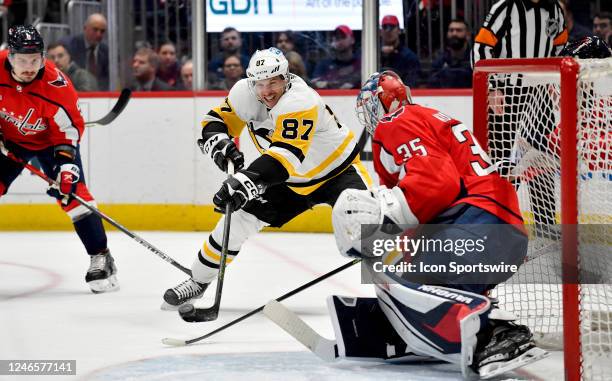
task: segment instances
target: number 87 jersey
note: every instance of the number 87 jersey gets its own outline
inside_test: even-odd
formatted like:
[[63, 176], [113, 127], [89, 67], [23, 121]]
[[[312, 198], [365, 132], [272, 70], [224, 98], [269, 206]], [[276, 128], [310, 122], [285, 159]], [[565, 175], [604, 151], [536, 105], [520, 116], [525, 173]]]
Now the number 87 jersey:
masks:
[[308, 86], [300, 77], [292, 76], [286, 90], [274, 107], [268, 109], [250, 90], [246, 79], [242, 79], [233, 86], [223, 104], [210, 111], [201, 122], [204, 129], [209, 122], [223, 122], [228, 128], [229, 136], [238, 137], [246, 125], [250, 136], [260, 154], [270, 156], [282, 164], [290, 176], [286, 183], [295, 192], [303, 195], [310, 194], [328, 180], [346, 169], [353, 164], [359, 164], [359, 149], [353, 132], [338, 121], [330, 108], [326, 106], [319, 94]]
[[389, 188], [398, 186], [404, 194], [411, 210], [420, 223], [427, 223], [447, 209], [461, 203], [467, 203], [485, 210], [510, 224], [523, 224], [515, 188], [497, 173], [488, 156], [464, 124], [438, 111], [415, 104], [409, 104], [380, 119], [373, 136], [373, 147], [374, 167], [380, 178], [381, 184]]

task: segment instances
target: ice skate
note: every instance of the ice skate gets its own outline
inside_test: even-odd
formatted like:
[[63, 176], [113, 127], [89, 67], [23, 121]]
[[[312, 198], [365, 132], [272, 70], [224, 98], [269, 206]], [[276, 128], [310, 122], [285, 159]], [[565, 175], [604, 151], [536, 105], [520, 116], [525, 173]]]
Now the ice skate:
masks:
[[161, 307], [162, 310], [177, 310], [180, 306], [189, 302], [194, 299], [200, 299], [210, 283], [201, 283], [197, 282], [191, 278], [190, 278], [171, 289], [167, 289], [163, 296], [164, 302]]
[[117, 270], [114, 264], [114, 260], [109, 251], [107, 251], [100, 254], [90, 256], [90, 266], [87, 272], [85, 279], [90, 288], [93, 293], [101, 293], [105, 292], [116, 291], [120, 288], [116, 276]]
[[536, 361], [548, 356], [548, 352], [540, 348], [536, 347], [532, 334], [527, 326], [514, 324], [508, 321], [496, 320], [491, 320], [491, 327], [487, 329], [487, 332], [479, 333], [478, 344], [474, 356], [472, 367], [480, 376], [483, 379], [488, 379]]

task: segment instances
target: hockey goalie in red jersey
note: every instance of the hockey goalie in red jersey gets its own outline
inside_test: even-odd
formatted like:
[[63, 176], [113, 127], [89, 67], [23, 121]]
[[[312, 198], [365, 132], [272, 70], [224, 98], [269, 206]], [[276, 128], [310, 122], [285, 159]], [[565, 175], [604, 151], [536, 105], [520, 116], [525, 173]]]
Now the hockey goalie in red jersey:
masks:
[[[431, 357], [457, 364], [466, 375], [470, 368], [486, 379], [544, 357], [548, 353], [536, 347], [529, 327], [513, 323], [513, 315], [499, 309], [495, 301], [488, 298], [488, 291], [514, 274], [525, 258], [528, 240], [513, 186], [500, 176], [466, 125], [439, 111], [412, 103], [409, 91], [395, 72], [374, 73], [362, 88], [357, 100], [357, 117], [372, 136], [374, 166], [382, 186], [371, 190], [346, 189], [333, 207], [332, 218], [337, 244], [341, 253], [362, 258], [363, 264], [374, 280], [377, 298], [351, 298], [332, 296], [328, 302], [337, 339], [336, 357], [393, 359]], [[408, 238], [414, 241], [434, 242], [433, 247], [412, 245], [407, 252], [394, 246], [381, 256], [371, 250], [378, 240], [370, 237], [390, 237], [395, 226], [395, 238]], [[481, 248], [466, 254], [463, 244], [469, 239], [482, 244]], [[470, 269], [463, 275], [453, 271], [458, 264]], [[493, 264], [512, 265], [504, 270], [489, 270]], [[450, 249], [435, 246], [435, 242], [451, 243]], [[413, 269], [440, 269], [413, 274]], [[383, 265], [394, 265], [394, 270], [385, 271]]]
[[[95, 202], [86, 185], [78, 146], [84, 132], [84, 122], [77, 104], [77, 94], [70, 80], [50, 61], [45, 60], [43, 39], [33, 26], [13, 26], [8, 31], [8, 50], [0, 51], [0, 142], [3, 152], [7, 151], [26, 162], [36, 158], [47, 175], [57, 181], [58, 186], [50, 188], [47, 193], [58, 199], [58, 203], [71, 219], [77, 233], [90, 257], [90, 265], [85, 278], [94, 294], [118, 289], [114, 261], [107, 246], [107, 237], [100, 218], [69, 196], [73, 192], [88, 202]], [[0, 197], [6, 193], [11, 184], [24, 169], [22, 165], [0, 153]]]

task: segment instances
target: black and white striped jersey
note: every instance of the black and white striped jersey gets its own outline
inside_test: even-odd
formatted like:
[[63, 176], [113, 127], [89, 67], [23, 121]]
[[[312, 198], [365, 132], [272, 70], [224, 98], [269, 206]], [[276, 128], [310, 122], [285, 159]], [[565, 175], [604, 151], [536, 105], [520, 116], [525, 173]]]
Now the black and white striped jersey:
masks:
[[500, 58], [526, 58], [549, 57], [558, 55], [568, 39], [568, 31], [565, 25], [565, 18], [557, 0], [541, 0], [537, 3], [531, 0], [501, 0], [493, 5], [490, 12], [487, 16], [484, 23], [476, 37], [472, 54], [472, 62], [473, 66], [479, 59]]

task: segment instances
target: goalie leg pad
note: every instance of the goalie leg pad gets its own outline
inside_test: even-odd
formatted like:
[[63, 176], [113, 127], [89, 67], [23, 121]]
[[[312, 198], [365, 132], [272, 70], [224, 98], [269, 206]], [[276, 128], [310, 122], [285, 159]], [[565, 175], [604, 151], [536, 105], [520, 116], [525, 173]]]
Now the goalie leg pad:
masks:
[[491, 306], [490, 300], [484, 296], [456, 289], [405, 282], [401, 284], [382, 284], [376, 286], [376, 291], [381, 308], [387, 318], [395, 330], [408, 345], [409, 350], [419, 355], [430, 356], [441, 360], [459, 365], [464, 376], [469, 375], [477, 340], [476, 334], [480, 331], [481, 326], [488, 323], [487, 315]]
[[[338, 352], [338, 357], [362, 360], [366, 359], [377, 360], [404, 359], [417, 356], [407, 351], [407, 345], [390, 324], [380, 307], [376, 298], [368, 298], [348, 297], [332, 295], [326, 299], [336, 337]], [[423, 357], [418, 356], [418, 360], [423, 360]]]

